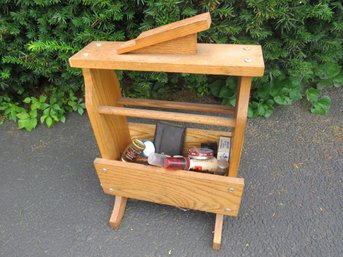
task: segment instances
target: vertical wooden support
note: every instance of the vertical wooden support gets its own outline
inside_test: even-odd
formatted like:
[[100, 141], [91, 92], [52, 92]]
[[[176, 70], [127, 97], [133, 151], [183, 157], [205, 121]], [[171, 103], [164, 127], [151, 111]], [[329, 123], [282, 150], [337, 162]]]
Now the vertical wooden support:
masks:
[[223, 223], [224, 215], [222, 214], [216, 214], [215, 225], [214, 231], [213, 248], [215, 250], [219, 250], [221, 246], [221, 242], [222, 234]]
[[[125, 148], [131, 141], [126, 117], [118, 116], [105, 116], [98, 113], [97, 108], [98, 106], [102, 105], [123, 106], [115, 102], [117, 98], [121, 97], [120, 85], [115, 72], [111, 70], [89, 69], [83, 69], [83, 73], [85, 84], [85, 95], [87, 112], [92, 126], [93, 130], [102, 158], [109, 159], [118, 160]], [[120, 196], [116, 196], [113, 212], [110, 219], [110, 223], [113, 228], [118, 228], [125, 211], [127, 199]]]
[[[251, 77], [240, 77], [237, 88], [237, 96], [235, 112], [236, 124], [233, 131], [232, 136], [232, 141], [230, 159], [229, 171], [228, 175], [232, 177], [237, 177], [241, 155], [244, 139], [244, 133], [246, 125], [249, 100], [251, 84]], [[219, 250], [221, 246], [221, 240], [224, 216], [221, 214], [216, 214], [214, 234], [213, 245], [213, 249]]]
[[236, 110], [235, 115], [236, 121], [236, 125], [233, 131], [232, 138], [232, 142], [230, 158], [229, 173], [228, 175], [232, 177], [237, 177], [240, 162], [244, 139], [244, 133], [246, 125], [248, 108], [250, 92], [251, 84], [251, 77], [241, 77], [239, 80], [237, 90]]

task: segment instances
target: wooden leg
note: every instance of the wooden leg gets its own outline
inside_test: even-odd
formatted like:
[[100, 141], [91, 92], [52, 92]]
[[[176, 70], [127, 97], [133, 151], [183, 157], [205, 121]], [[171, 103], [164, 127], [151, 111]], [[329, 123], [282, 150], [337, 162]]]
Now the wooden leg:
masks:
[[223, 223], [224, 215], [220, 214], [216, 214], [215, 225], [214, 231], [213, 248], [215, 250], [219, 250], [221, 246], [221, 242], [222, 234]]
[[127, 198], [119, 196], [116, 196], [115, 199], [114, 203], [114, 207], [109, 221], [110, 224], [113, 229], [118, 229], [121, 223], [126, 208]]
[[236, 124], [232, 136], [232, 142], [230, 158], [229, 173], [228, 175], [232, 177], [237, 177], [238, 173], [239, 165], [241, 157], [242, 147], [243, 149], [244, 133], [246, 124], [248, 108], [250, 92], [251, 84], [251, 77], [241, 77], [237, 89], [236, 111], [235, 115], [236, 119]]

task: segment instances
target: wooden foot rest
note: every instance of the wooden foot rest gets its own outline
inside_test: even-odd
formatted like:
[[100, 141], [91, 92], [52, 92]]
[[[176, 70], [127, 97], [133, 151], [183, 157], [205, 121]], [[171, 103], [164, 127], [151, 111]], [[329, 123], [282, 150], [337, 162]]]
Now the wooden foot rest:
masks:
[[162, 168], [133, 163], [97, 158], [94, 162], [97, 173], [103, 189], [105, 193], [130, 198], [197, 210], [221, 214], [231, 216], [237, 216], [241, 201], [244, 185], [244, 179], [179, 170], [167, 170]]

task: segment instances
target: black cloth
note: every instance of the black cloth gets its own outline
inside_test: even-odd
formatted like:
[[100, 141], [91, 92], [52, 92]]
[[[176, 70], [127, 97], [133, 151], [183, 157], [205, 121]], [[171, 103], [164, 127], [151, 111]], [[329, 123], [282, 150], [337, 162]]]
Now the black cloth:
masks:
[[184, 143], [185, 127], [165, 122], [157, 122], [155, 131], [154, 142], [155, 148], [155, 152], [172, 156], [177, 155], [181, 155], [182, 153], [183, 145]]

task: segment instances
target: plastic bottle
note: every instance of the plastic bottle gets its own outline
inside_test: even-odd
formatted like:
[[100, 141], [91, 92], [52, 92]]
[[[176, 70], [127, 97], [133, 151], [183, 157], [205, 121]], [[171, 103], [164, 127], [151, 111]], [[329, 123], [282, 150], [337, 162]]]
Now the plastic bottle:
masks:
[[190, 169], [194, 171], [205, 172], [210, 173], [214, 173], [217, 169], [217, 164], [218, 160], [217, 159], [212, 157], [213, 158], [203, 160], [195, 159], [190, 159]]
[[167, 169], [188, 170], [189, 170], [190, 166], [190, 159], [186, 157], [166, 157], [164, 160], [163, 167]]
[[218, 159], [217, 164], [218, 165], [216, 171], [213, 173], [216, 175], [223, 175], [227, 174], [229, 165], [229, 162], [225, 160], [219, 160]]
[[148, 163], [151, 165], [156, 166], [163, 167], [164, 161], [164, 159], [168, 156], [161, 154], [155, 153], [151, 153], [148, 157]]

